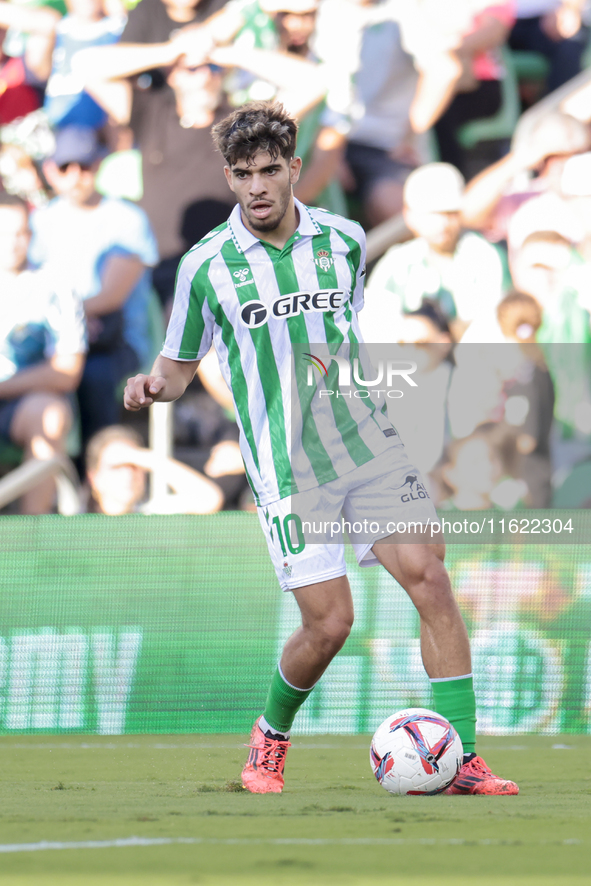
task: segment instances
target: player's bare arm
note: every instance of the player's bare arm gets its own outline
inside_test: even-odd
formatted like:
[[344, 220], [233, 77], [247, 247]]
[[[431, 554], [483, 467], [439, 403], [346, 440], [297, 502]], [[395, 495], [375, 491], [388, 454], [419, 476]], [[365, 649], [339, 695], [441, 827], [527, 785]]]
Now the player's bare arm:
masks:
[[194, 377], [200, 361], [176, 361], [160, 355], [156, 360], [149, 375], [140, 373], [129, 379], [124, 391], [123, 401], [125, 408], [129, 411], [136, 411], [149, 406], [156, 402], [170, 402], [179, 398], [184, 392]]

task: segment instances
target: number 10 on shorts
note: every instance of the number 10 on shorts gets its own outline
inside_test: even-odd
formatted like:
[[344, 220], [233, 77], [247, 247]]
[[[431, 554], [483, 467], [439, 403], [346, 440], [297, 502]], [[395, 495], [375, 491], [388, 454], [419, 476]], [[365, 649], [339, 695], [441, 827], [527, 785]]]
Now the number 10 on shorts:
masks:
[[285, 516], [282, 522], [279, 516], [273, 517], [270, 528], [271, 538], [274, 542], [274, 528], [284, 557], [288, 555], [288, 551], [293, 555], [301, 553], [305, 547], [305, 541], [301, 518], [296, 514], [290, 513]]

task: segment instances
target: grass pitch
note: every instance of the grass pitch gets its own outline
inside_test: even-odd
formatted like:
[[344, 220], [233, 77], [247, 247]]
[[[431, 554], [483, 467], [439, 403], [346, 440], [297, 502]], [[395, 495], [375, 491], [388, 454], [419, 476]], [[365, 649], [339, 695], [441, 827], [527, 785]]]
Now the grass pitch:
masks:
[[0, 886], [136, 886], [293, 886], [299, 884], [362, 886], [409, 883], [413, 886], [585, 886], [591, 884], [591, 776], [586, 764], [591, 751], [591, 736], [521, 736], [481, 739], [478, 748], [493, 770], [520, 783], [519, 797], [392, 797], [376, 783], [368, 763], [369, 736], [296, 737], [288, 756], [284, 794], [253, 796], [239, 788], [239, 777], [245, 754], [242, 736], [54, 736], [0, 737], [3, 764], [0, 785]]

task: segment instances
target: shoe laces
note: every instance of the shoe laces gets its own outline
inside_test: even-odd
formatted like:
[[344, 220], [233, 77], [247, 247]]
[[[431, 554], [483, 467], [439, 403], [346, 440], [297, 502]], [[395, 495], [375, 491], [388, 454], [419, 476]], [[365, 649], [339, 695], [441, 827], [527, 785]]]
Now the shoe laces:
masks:
[[468, 770], [479, 776], [493, 776], [493, 773], [484, 761], [480, 756], [476, 756], [463, 767], [463, 775]]
[[290, 741], [272, 739], [266, 736], [264, 738], [264, 746], [262, 747], [252, 744], [247, 745], [260, 752], [260, 757], [258, 762], [258, 766], [273, 774], [282, 772], [284, 766], [287, 750], [291, 745]]

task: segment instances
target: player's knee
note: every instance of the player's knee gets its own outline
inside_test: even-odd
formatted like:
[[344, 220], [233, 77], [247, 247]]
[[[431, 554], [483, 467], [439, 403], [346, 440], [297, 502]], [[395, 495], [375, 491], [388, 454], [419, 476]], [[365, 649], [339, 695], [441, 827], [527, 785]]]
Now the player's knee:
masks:
[[353, 622], [353, 614], [350, 615], [332, 616], [324, 620], [318, 625], [316, 631], [318, 644], [327, 656], [333, 656], [342, 648], [350, 634]]
[[443, 555], [444, 547], [437, 545], [423, 548], [420, 555], [409, 566], [410, 577], [412, 582], [416, 585], [423, 585], [430, 588], [435, 588], [444, 584], [449, 585], [449, 582], [446, 569], [443, 562]]

